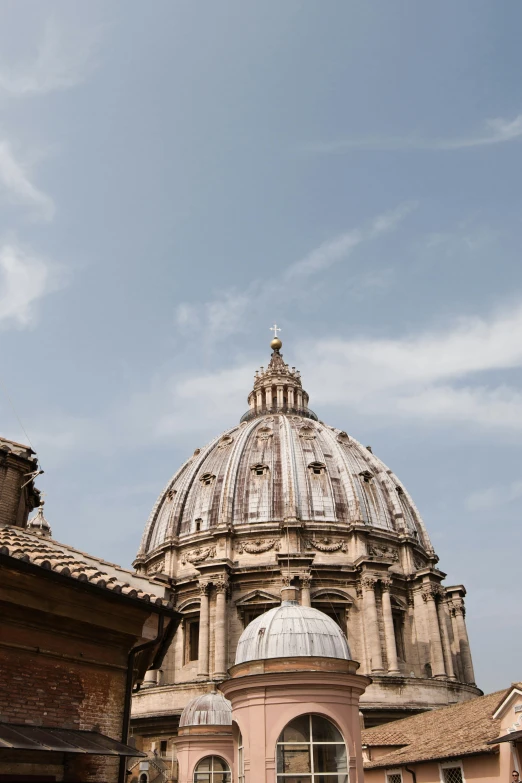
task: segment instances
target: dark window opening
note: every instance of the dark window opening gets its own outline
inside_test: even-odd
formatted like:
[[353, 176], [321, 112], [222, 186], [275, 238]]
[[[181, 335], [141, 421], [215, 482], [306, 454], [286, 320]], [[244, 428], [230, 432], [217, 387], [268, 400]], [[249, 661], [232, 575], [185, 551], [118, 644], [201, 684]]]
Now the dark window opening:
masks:
[[251, 471], [253, 475], [258, 476], [262, 476], [268, 473], [268, 466], [266, 465], [260, 464], [256, 464], [251, 467]]
[[432, 668], [430, 663], [426, 663], [424, 667], [424, 673], [426, 678], [432, 678]]
[[397, 655], [400, 660], [406, 661], [404, 639], [404, 625], [402, 612], [393, 612], [393, 622]]
[[346, 618], [346, 614], [344, 608], [340, 607], [333, 607], [329, 605], [326, 607], [320, 604], [314, 603], [313, 606], [321, 611], [325, 614], [329, 616], [341, 629], [345, 635], [347, 635]]
[[309, 466], [310, 471], [314, 475], [320, 475], [326, 472], [326, 467], [323, 463], [317, 462], [312, 462]]
[[205, 473], [200, 477], [200, 481], [205, 485], [211, 485], [215, 479], [214, 475], [209, 473]]
[[160, 755], [162, 756], [166, 756], [167, 754], [167, 742], [166, 740], [162, 740], [161, 742], [160, 740]]
[[260, 616], [273, 607], [272, 605], [266, 605], [259, 605], [254, 608], [250, 608], [244, 611], [244, 616], [243, 614], [244, 622], [244, 628], [249, 624], [255, 619]]
[[199, 654], [199, 619], [197, 618], [186, 619], [185, 642], [185, 663], [198, 660]]

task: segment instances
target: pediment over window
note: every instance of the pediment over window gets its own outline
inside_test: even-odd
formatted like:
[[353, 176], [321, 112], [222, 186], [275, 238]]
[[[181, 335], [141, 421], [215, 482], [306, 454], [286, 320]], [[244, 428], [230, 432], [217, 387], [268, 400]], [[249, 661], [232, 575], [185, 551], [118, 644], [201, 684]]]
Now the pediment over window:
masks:
[[313, 603], [323, 603], [327, 604], [351, 606], [353, 603], [353, 598], [342, 590], [327, 588], [322, 588], [311, 593], [311, 599]]
[[236, 602], [236, 606], [245, 608], [257, 605], [265, 605], [269, 604], [275, 606], [279, 605], [281, 601], [280, 597], [263, 590], [255, 590], [246, 594]]

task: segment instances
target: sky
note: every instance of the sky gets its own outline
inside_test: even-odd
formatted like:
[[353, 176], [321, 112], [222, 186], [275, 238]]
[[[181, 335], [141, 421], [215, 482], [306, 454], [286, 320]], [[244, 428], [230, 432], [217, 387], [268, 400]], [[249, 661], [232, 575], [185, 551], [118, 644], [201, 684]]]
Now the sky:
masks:
[[246, 408], [255, 369], [269, 361], [270, 325], [279, 323], [285, 360], [300, 369], [311, 407], [322, 420], [369, 444], [406, 484], [421, 512], [449, 584], [466, 584], [468, 625], [478, 683], [487, 693], [520, 679], [521, 616], [522, 390], [522, 93], [521, 4], [507, 0], [419, 3], [415, 0], [284, 0], [202, 2], [107, 0], [0, 0], [0, 433], [33, 444], [45, 473], [38, 480], [55, 538], [128, 567], [132, 563], [147, 516], [164, 484], [193, 450], [236, 423]]

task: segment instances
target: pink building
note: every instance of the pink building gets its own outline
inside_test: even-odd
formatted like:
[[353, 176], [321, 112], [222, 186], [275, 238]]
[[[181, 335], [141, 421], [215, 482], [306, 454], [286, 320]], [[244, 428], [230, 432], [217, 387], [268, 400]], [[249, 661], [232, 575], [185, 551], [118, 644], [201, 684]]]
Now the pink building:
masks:
[[235, 664], [229, 671], [230, 678], [219, 685], [224, 697], [214, 692], [194, 700], [183, 711], [177, 743], [179, 783], [228, 783], [232, 780], [246, 783], [362, 783], [363, 777], [359, 709], [359, 700], [370, 680], [357, 674], [358, 664], [352, 660], [346, 638], [337, 624], [320, 610], [297, 604], [294, 588], [285, 588], [282, 604], [255, 619], [244, 631], [238, 643]]

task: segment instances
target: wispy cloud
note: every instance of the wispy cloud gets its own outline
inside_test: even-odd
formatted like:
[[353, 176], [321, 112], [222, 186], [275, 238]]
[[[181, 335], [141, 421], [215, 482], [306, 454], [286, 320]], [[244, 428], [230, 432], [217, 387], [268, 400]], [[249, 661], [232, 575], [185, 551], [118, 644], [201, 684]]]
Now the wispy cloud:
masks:
[[303, 151], [314, 153], [340, 153], [352, 150], [379, 150], [386, 151], [414, 149], [420, 150], [447, 151], [501, 144], [522, 138], [522, 114], [518, 114], [514, 119], [496, 118], [487, 120], [482, 130], [473, 135], [451, 138], [425, 138], [415, 135], [392, 137], [379, 137], [351, 138], [306, 144], [302, 146]]
[[9, 143], [5, 140], [0, 140], [0, 191], [8, 202], [32, 208], [34, 214], [42, 219], [50, 221], [55, 216], [55, 206], [53, 200], [33, 184], [26, 169], [15, 156]]
[[[416, 203], [410, 202], [377, 216], [366, 226], [356, 228], [330, 239], [284, 269], [280, 277], [269, 281], [255, 280], [245, 289], [218, 292], [213, 299], [201, 304], [180, 303], [176, 311], [176, 322], [180, 328], [188, 330], [201, 329], [211, 341], [223, 339], [239, 330], [254, 306], [266, 308], [267, 304], [276, 305], [283, 297], [286, 304], [294, 297], [300, 297], [303, 289], [300, 283], [304, 284], [313, 276], [324, 272], [335, 264], [346, 260], [358, 246], [375, 239], [380, 235], [393, 230], [415, 209]], [[385, 276], [371, 278], [365, 273], [361, 287], [384, 284]]]
[[20, 328], [25, 328], [31, 325], [35, 318], [35, 305], [40, 299], [63, 285], [65, 281], [61, 270], [29, 251], [13, 243], [0, 245], [0, 327], [16, 326]]
[[415, 203], [408, 203], [400, 206], [396, 209], [381, 215], [374, 219], [367, 228], [352, 230], [324, 243], [302, 259], [292, 264], [283, 275], [287, 280], [299, 277], [306, 277], [320, 272], [328, 268], [338, 261], [346, 259], [357, 246], [366, 241], [370, 241], [381, 234], [395, 229], [402, 221], [415, 207]]
[[363, 339], [322, 341], [315, 349], [303, 351], [301, 366], [304, 375], [310, 373], [315, 398], [324, 403], [350, 406], [364, 415], [407, 418], [434, 422], [439, 421], [467, 423], [509, 431], [522, 431], [522, 393], [515, 387], [488, 380], [488, 373], [522, 367], [522, 304], [510, 311], [492, 315], [488, 318], [462, 318], [445, 330], [428, 331], [395, 339]]
[[100, 37], [98, 30], [82, 28], [80, 32], [73, 28], [65, 28], [54, 19], [50, 19], [45, 24], [41, 41], [33, 58], [28, 62], [12, 65], [4, 63], [0, 65], [0, 92], [13, 96], [26, 96], [68, 89], [82, 83], [90, 74], [95, 64], [95, 57]]
[[465, 502], [466, 508], [471, 511], [480, 511], [489, 509], [508, 504], [522, 497], [522, 480], [518, 480], [506, 485], [496, 485], [473, 493], [468, 496]]

